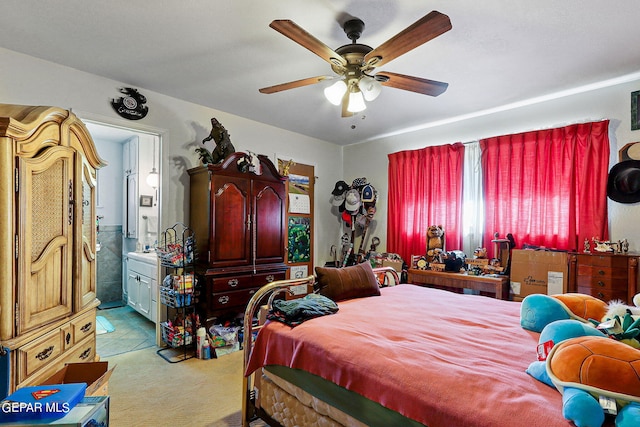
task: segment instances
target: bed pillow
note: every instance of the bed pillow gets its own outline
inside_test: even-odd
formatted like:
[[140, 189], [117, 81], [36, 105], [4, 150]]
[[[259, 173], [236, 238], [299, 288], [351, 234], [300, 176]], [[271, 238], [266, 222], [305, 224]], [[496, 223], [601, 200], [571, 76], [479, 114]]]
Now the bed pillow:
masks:
[[372, 296], [376, 296], [380, 295], [380, 291], [379, 286], [371, 266], [368, 261], [354, 266], [339, 268], [334, 268], [316, 267], [315, 269], [319, 293], [335, 301]]

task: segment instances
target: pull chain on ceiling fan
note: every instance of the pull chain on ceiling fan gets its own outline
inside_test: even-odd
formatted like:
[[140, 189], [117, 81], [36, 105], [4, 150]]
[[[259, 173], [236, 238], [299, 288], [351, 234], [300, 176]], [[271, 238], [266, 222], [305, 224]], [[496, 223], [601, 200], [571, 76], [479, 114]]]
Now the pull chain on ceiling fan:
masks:
[[449, 87], [447, 83], [385, 71], [373, 74], [374, 69], [441, 35], [452, 28], [449, 17], [437, 11], [432, 11], [375, 49], [363, 44], [357, 43], [365, 27], [364, 22], [359, 19], [352, 19], [345, 22], [343, 28], [352, 43], [338, 47], [335, 51], [290, 20], [273, 20], [269, 26], [309, 50], [330, 64], [332, 69], [337, 76], [319, 76], [294, 81], [260, 89], [261, 93], [270, 94], [290, 89], [319, 83], [325, 80], [341, 79], [324, 90], [325, 95], [332, 104], [342, 106], [342, 117], [348, 117], [366, 108], [365, 100], [372, 101], [381, 93], [382, 86], [386, 86], [432, 96], [439, 96]]

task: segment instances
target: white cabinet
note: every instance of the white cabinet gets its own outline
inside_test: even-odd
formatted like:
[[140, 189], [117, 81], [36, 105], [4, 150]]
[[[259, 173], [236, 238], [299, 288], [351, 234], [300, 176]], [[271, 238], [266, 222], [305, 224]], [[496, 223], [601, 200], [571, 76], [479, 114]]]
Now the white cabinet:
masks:
[[138, 312], [153, 322], [157, 322], [157, 296], [158, 292], [157, 279], [157, 258], [155, 254], [133, 253], [127, 253], [127, 303]]
[[130, 138], [124, 145], [123, 150], [123, 166], [125, 175], [136, 174], [138, 173], [138, 161], [139, 141], [138, 136]]

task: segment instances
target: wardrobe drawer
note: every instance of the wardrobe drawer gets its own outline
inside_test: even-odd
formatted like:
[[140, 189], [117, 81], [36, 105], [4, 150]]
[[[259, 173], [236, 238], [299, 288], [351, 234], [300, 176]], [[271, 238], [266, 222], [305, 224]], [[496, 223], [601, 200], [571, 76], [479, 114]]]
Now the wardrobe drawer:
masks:
[[22, 381], [42, 367], [46, 366], [59, 356], [63, 351], [62, 336], [61, 329], [57, 328], [56, 329], [44, 335], [21, 347], [17, 350], [18, 354], [17, 364], [18, 376], [18, 382]]
[[207, 308], [211, 311], [246, 305], [252, 295], [256, 292], [258, 288], [252, 288], [250, 289], [245, 289], [233, 291], [216, 293], [209, 295], [208, 300], [209, 304]]
[[92, 310], [81, 316], [71, 321], [71, 330], [73, 335], [72, 340], [73, 344], [80, 342], [86, 337], [90, 335], [94, 335], [95, 331], [95, 323], [96, 313]]
[[91, 335], [86, 337], [69, 351], [62, 356], [65, 358], [65, 363], [69, 363], [90, 362], [94, 361], [96, 356], [96, 342], [95, 335]]
[[261, 287], [265, 285], [274, 281], [283, 280], [286, 278], [286, 272], [273, 272], [269, 273], [257, 274], [254, 277], [254, 283], [256, 287]]
[[254, 279], [252, 275], [241, 275], [237, 276], [223, 277], [210, 278], [212, 277], [207, 278], [209, 284], [209, 288], [211, 292], [225, 292], [249, 288], [255, 287], [254, 283]]

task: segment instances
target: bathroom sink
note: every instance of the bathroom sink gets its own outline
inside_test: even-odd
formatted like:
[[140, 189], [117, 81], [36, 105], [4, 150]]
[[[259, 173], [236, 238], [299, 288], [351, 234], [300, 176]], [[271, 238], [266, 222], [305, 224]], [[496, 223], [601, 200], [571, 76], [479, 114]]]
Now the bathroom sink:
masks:
[[151, 264], [156, 265], [158, 260], [157, 255], [155, 252], [144, 253], [145, 252], [129, 252], [127, 255], [128, 258], [133, 259]]

